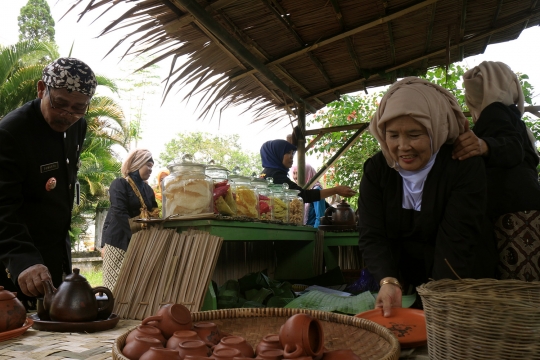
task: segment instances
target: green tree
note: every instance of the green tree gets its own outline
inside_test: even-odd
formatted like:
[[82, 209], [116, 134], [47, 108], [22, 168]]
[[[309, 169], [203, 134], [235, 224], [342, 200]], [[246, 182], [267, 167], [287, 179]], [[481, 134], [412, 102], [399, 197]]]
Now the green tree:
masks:
[[25, 103], [36, 98], [37, 84], [41, 77], [44, 64], [39, 60], [45, 57], [54, 58], [59, 57], [54, 44], [44, 42], [28, 41], [22, 41], [12, 45], [4, 47], [0, 45], [0, 120], [9, 112], [19, 107]]
[[54, 42], [55, 31], [54, 27], [55, 23], [51, 15], [49, 6], [46, 0], [28, 0], [27, 4], [21, 8], [19, 18], [18, 16], [19, 34], [19, 41], [28, 40]]
[[254, 173], [258, 174], [262, 168], [260, 156], [257, 154], [243, 150], [239, 142], [239, 135], [236, 134], [232, 135], [214, 136], [208, 133], [199, 132], [185, 134], [179, 133], [176, 138], [165, 144], [165, 151], [161, 153], [159, 159], [164, 164], [168, 164], [173, 161], [178, 160], [184, 154], [189, 154], [193, 155], [196, 161], [206, 163], [213, 159], [216, 164], [225, 167], [231, 171], [237, 167], [240, 175], [248, 176]]

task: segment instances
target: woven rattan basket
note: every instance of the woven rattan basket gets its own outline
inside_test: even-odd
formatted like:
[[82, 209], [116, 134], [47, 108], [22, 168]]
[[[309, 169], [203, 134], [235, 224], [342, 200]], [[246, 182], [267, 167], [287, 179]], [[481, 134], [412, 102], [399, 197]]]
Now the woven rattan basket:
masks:
[[[307, 313], [321, 321], [323, 328], [326, 348], [330, 350], [347, 348], [352, 350], [363, 360], [372, 359], [391, 360], [398, 359], [400, 354], [400, 347], [397, 338], [386, 328], [368, 320], [328, 312], [297, 309], [259, 308], [243, 308], [241, 309], [219, 310], [192, 313], [192, 322], [209, 321], [216, 323], [219, 329], [230, 334], [244, 337], [251, 345], [255, 346], [266, 335], [270, 333], [277, 333], [288, 317], [298, 313]], [[129, 331], [118, 337], [113, 345], [113, 360], [127, 360], [121, 352]]]
[[431, 281], [416, 288], [421, 297], [425, 311], [428, 339], [428, 351], [430, 359], [540, 359], [540, 282], [531, 283], [515, 280], [473, 279], [455, 280], [446, 280]]

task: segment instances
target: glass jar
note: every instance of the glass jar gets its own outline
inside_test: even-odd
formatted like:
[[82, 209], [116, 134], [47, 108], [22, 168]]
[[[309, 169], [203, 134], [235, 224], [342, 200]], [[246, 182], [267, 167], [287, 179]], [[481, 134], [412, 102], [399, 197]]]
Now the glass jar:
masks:
[[304, 217], [304, 204], [303, 200], [299, 195], [300, 190], [290, 189], [285, 190], [287, 202], [288, 212], [288, 223], [299, 225], [303, 225]]
[[272, 199], [273, 195], [272, 191], [268, 188], [268, 182], [264, 179], [259, 178], [255, 178], [251, 180], [251, 184], [255, 186], [257, 190], [259, 203], [259, 219], [264, 220], [272, 220], [273, 218], [272, 211], [273, 207], [273, 203]]
[[251, 179], [247, 177], [238, 177], [234, 179], [233, 191], [236, 204], [237, 212], [237, 216], [244, 216], [254, 218], [258, 218], [259, 215], [258, 210], [258, 198], [257, 191], [255, 186], [251, 184]]
[[226, 168], [218, 165], [210, 164], [206, 166], [205, 173], [208, 176], [213, 179], [214, 183], [217, 183], [222, 182], [228, 180], [228, 174], [231, 172]]
[[284, 222], [288, 222], [288, 216], [287, 201], [285, 192], [286, 188], [282, 185], [288, 185], [286, 184], [270, 184], [269, 188], [272, 192], [273, 214], [273, 220], [280, 220]]
[[212, 196], [213, 190], [213, 182], [211, 178], [205, 175], [205, 165], [192, 162], [192, 157], [186, 154], [181, 161], [175, 162], [168, 166], [170, 174], [163, 179], [163, 204], [162, 213], [164, 218], [173, 214], [186, 215], [192, 215], [213, 212], [213, 200]]

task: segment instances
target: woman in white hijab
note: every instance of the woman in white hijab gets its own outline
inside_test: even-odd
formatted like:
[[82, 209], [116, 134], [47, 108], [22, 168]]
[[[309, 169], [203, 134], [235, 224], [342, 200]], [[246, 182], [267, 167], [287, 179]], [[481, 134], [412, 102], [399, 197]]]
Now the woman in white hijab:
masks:
[[386, 316], [390, 316], [392, 307], [401, 307], [402, 294], [431, 279], [456, 278], [456, 274], [463, 278], [493, 277], [495, 271], [496, 253], [493, 229], [485, 213], [486, 205], [485, 168], [479, 157], [461, 161], [452, 159], [452, 143], [465, 129], [467, 121], [453, 95], [444, 88], [421, 79], [409, 77], [394, 84], [384, 96], [370, 123], [370, 131], [379, 142], [382, 151], [366, 161], [360, 187], [360, 196], [358, 205], [359, 219], [359, 245], [368, 269], [380, 283], [381, 287], [376, 301], [377, 307], [382, 307]]
[[498, 270], [500, 279], [517, 279], [525, 281], [540, 281], [540, 190], [537, 167], [539, 162], [534, 136], [521, 119], [524, 109], [524, 96], [517, 76], [506, 64], [499, 62], [483, 62], [464, 74], [465, 99], [473, 117], [474, 128], [460, 135], [454, 145], [454, 157], [461, 160], [480, 155], [486, 164], [488, 200], [488, 214], [495, 224], [495, 230], [498, 242], [499, 258]]
[[103, 284], [112, 291], [116, 283], [117, 278], [135, 226], [130, 223], [130, 219], [140, 215], [144, 207], [152, 217], [157, 217], [159, 211], [154, 192], [147, 182], [151, 174], [154, 162], [151, 153], [145, 149], [137, 149], [130, 152], [121, 167], [122, 177], [116, 179], [110, 184], [109, 195], [111, 205], [105, 220], [102, 233], [103, 273]]

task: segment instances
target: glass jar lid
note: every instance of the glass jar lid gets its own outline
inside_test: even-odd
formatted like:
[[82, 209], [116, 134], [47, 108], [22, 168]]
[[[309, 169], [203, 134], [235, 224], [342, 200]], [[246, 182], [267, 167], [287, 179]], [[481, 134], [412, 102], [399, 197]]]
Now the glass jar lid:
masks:
[[222, 178], [227, 179], [230, 171], [226, 168], [222, 166], [211, 164], [210, 164], [206, 166], [205, 171], [206, 175], [210, 176], [212, 178]]
[[258, 188], [268, 188], [269, 184], [265, 179], [259, 178], [255, 178], [251, 180], [251, 184]]
[[182, 159], [176, 160], [168, 165], [168, 170], [169, 168], [170, 173], [176, 172], [183, 173], [192, 172], [201, 173], [205, 173], [206, 165], [193, 162], [193, 156], [189, 154], [185, 154]]

